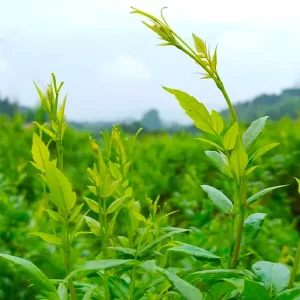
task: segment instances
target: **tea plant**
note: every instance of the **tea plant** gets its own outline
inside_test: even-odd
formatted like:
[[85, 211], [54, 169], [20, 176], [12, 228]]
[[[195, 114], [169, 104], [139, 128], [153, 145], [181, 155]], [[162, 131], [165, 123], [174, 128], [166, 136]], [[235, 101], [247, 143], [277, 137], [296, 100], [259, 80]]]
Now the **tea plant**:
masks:
[[[156, 33], [163, 42], [160, 46], [173, 46], [182, 51], [204, 70], [202, 79], [212, 79], [223, 95], [229, 109], [233, 122], [228, 130], [224, 131], [224, 121], [220, 114], [214, 110], [210, 113], [205, 106], [190, 95], [180, 90], [164, 87], [165, 90], [174, 95], [181, 106], [192, 120], [197, 128], [211, 137], [198, 139], [208, 144], [217, 150], [204, 152], [213, 165], [225, 176], [231, 179], [233, 184], [231, 200], [221, 191], [209, 185], [201, 185], [204, 190], [217, 209], [228, 216], [231, 224], [231, 228], [229, 236], [228, 255], [227, 263], [228, 269], [236, 269], [242, 260], [241, 251], [245, 245], [251, 242], [259, 233], [266, 215], [261, 213], [254, 213], [246, 217], [246, 213], [253, 204], [266, 194], [276, 189], [287, 186], [283, 185], [267, 188], [247, 198], [247, 185], [249, 176], [258, 167], [257, 160], [269, 151], [278, 145], [278, 143], [271, 143], [257, 149], [254, 148], [257, 138], [261, 135], [268, 117], [263, 117], [251, 123], [248, 129], [243, 133], [235, 110], [217, 70], [217, 47], [212, 54], [206, 43], [193, 33], [195, 50], [186, 43], [168, 24], [161, 11], [161, 20], [143, 11], [133, 8], [132, 12], [147, 18], [152, 24], [143, 22], [146, 26]], [[253, 271], [257, 277], [264, 285], [265, 289], [254, 281], [245, 281], [243, 296], [251, 298], [255, 295], [255, 291], [263, 294], [266, 300], [286, 289], [290, 278], [289, 288], [293, 287], [293, 275], [290, 277], [290, 271], [284, 264], [274, 264], [270, 262], [260, 261], [253, 265]], [[188, 276], [193, 280], [201, 279], [203, 270]], [[293, 272], [297, 269], [298, 259], [297, 252]], [[281, 282], [275, 282], [277, 277]], [[266, 282], [267, 279], [274, 282]]]
[[[56, 246], [65, 268], [65, 279], [49, 279], [41, 270], [28, 260], [7, 254], [1, 253], [0, 257], [23, 267], [33, 285], [39, 289], [39, 294], [50, 299], [102, 299], [147, 299], [151, 298], [159, 299], [168, 296], [182, 295], [187, 299], [201, 298], [200, 291], [171, 272], [165, 269], [167, 262], [169, 251], [182, 251], [180, 247], [186, 247], [180, 243], [173, 240], [174, 235], [188, 231], [188, 229], [164, 226], [166, 219], [175, 212], [166, 213], [159, 205], [159, 197], [154, 201], [146, 197], [148, 211], [147, 215], [141, 213], [141, 204], [133, 197], [133, 189], [128, 178], [128, 174], [132, 168], [129, 158], [133, 154], [134, 143], [137, 135], [130, 139], [123, 140], [117, 127], [114, 127], [110, 135], [102, 135], [102, 148], [90, 137], [91, 148], [94, 153], [94, 165], [87, 170], [91, 184], [88, 188], [92, 196], [84, 198], [90, 210], [81, 215], [84, 203], [79, 204], [75, 193], [70, 182], [64, 173], [64, 135], [67, 125], [64, 114], [66, 102], [66, 96], [59, 107], [59, 93], [64, 83], [57, 85], [55, 77], [52, 73], [52, 81], [45, 94], [36, 86], [41, 102], [49, 120], [49, 124], [43, 124], [35, 123], [39, 129], [39, 134], [33, 132], [32, 143], [32, 165], [38, 170], [43, 183], [45, 196], [47, 200], [46, 209], [50, 219], [49, 232], [32, 232], [31, 235], [36, 235], [46, 242]], [[100, 247], [94, 261], [86, 261], [83, 265], [74, 265], [72, 261], [72, 249], [78, 237], [90, 233], [100, 240]], [[195, 247], [198, 259], [205, 261], [218, 261], [219, 257], [202, 249]], [[81, 231], [84, 219], [90, 231]], [[122, 212], [125, 216], [125, 225], [118, 217]], [[47, 144], [42, 140], [45, 133], [50, 139]], [[116, 229], [116, 225], [125, 227]], [[55, 151], [51, 151], [53, 143]]]

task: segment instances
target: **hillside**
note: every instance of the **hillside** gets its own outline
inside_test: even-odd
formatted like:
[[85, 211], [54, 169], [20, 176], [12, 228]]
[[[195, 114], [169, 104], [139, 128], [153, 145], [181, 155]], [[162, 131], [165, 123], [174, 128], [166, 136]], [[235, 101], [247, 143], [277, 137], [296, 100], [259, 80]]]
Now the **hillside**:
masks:
[[[237, 103], [234, 106], [240, 120], [246, 122], [250, 122], [260, 117], [267, 115], [273, 120], [278, 120], [285, 116], [289, 116], [293, 119], [300, 115], [300, 88], [290, 88], [282, 91], [279, 95], [273, 94], [264, 94], [260, 95], [249, 101]], [[225, 117], [229, 117], [229, 110], [225, 110], [220, 113]]]
[[[289, 116], [293, 119], [300, 115], [300, 88], [290, 88], [282, 91], [279, 95], [273, 94], [269, 95], [264, 93], [249, 101], [238, 103], [234, 105], [240, 120], [244, 122], [250, 122], [267, 114], [272, 120], [278, 120], [285, 116]], [[143, 127], [145, 132], [158, 131], [179, 132], [177, 131], [199, 132], [193, 125], [185, 126], [176, 123], [170, 124], [164, 124], [160, 119], [158, 110], [153, 109], [145, 113], [141, 120], [122, 122], [117, 122], [126, 132], [134, 133], [141, 127]], [[5, 114], [11, 117], [18, 111], [23, 115], [26, 123], [32, 122], [36, 118], [43, 118], [42, 112], [37, 109], [20, 106], [16, 103], [12, 103], [8, 98], [2, 98], [0, 94], [0, 113]], [[97, 133], [101, 130], [105, 130], [112, 127], [112, 125], [116, 123], [115, 119], [110, 122], [83, 122], [69, 121], [70, 126], [78, 130], [90, 131], [92, 133]], [[226, 118], [230, 117], [227, 109], [220, 113]]]

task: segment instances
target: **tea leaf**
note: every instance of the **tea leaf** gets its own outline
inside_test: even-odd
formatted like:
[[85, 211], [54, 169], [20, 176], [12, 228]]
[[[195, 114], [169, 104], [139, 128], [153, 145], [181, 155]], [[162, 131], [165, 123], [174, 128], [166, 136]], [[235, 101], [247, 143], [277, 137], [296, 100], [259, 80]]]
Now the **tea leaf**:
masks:
[[136, 249], [129, 248], [119, 247], [109, 247], [109, 249], [114, 249], [116, 251], [126, 254], [130, 255], [134, 257], [136, 253]]
[[264, 284], [265, 289], [271, 293], [271, 294], [275, 294], [280, 292], [284, 290], [287, 286], [289, 281], [290, 275], [290, 271], [286, 265], [279, 263], [274, 263], [267, 261], [259, 261], [252, 266], [252, 268], [254, 272], [262, 283]]
[[211, 116], [204, 105], [196, 100], [195, 98], [186, 93], [182, 91], [165, 87], [163, 87], [164, 89], [175, 96], [181, 106], [185, 111], [188, 116], [193, 120], [196, 127], [205, 132], [214, 134], [213, 133], [215, 132], [212, 126]]
[[212, 111], [211, 115], [212, 125], [214, 130], [217, 134], [221, 134], [223, 130], [224, 126], [224, 122], [221, 116], [217, 111], [213, 110]]
[[245, 173], [245, 170], [247, 166], [248, 162], [248, 157], [246, 153], [242, 144], [239, 139], [237, 139], [235, 147], [232, 151], [230, 159], [230, 165], [233, 172], [238, 179], [242, 177]]
[[62, 243], [62, 242], [61, 238], [58, 237], [54, 235], [46, 233], [40, 232], [32, 232], [34, 233], [30, 233], [30, 235], [34, 235], [38, 236], [42, 239], [48, 243], [57, 245], [61, 245]]
[[255, 213], [251, 215], [244, 221], [244, 228], [241, 245], [244, 246], [250, 242], [252, 242], [258, 235], [263, 225], [266, 214], [262, 213]]
[[217, 71], [217, 46], [216, 46], [213, 57], [211, 61], [211, 68], [214, 73]]
[[83, 298], [81, 299], [84, 300], [91, 300], [92, 298], [92, 289], [89, 289], [85, 294]]
[[113, 232], [114, 227], [116, 219], [121, 208], [120, 206], [115, 212], [110, 222], [109, 223], [108, 229], [107, 233], [109, 237]]
[[271, 144], [264, 146], [260, 148], [254, 153], [252, 157], [252, 161], [255, 161], [256, 160], [263, 155], [275, 147], [279, 145], [279, 143], [271, 143]]
[[188, 244], [184, 244], [180, 246], [176, 246], [168, 249], [168, 251], [184, 253], [185, 254], [192, 255], [198, 260], [202, 262], [211, 262], [215, 264], [220, 264], [221, 262], [221, 257], [220, 257], [209, 252], [204, 249], [198, 247], [193, 245]]
[[117, 199], [113, 202], [112, 202], [110, 206], [108, 207], [107, 212], [109, 214], [113, 212], [119, 208], [121, 205], [122, 207], [122, 205], [127, 198], [124, 196], [122, 197], [121, 197]]
[[38, 129], [40, 129], [53, 139], [55, 139], [55, 136], [52, 131], [50, 131], [47, 127], [46, 129], [45, 125], [40, 125], [39, 123], [35, 122], [32, 123], [36, 125], [40, 128]]
[[32, 152], [33, 159], [35, 162], [37, 164], [44, 169], [46, 164], [49, 160], [50, 158], [50, 154], [49, 150], [42, 140], [41, 139], [36, 133], [33, 133], [32, 149], [31, 153]]
[[198, 53], [203, 54], [206, 56], [207, 54], [207, 50], [205, 42], [200, 38], [198, 37], [194, 34], [191, 36], [193, 36], [195, 47]]
[[246, 170], [245, 175], [247, 176], [251, 174], [258, 166], [254, 166], [250, 167], [250, 168]]
[[62, 214], [61, 216], [58, 212], [48, 209], [46, 209], [46, 210], [50, 217], [56, 221], [61, 223], [65, 223], [65, 220], [63, 219]]
[[228, 130], [225, 135], [223, 141], [225, 149], [229, 150], [233, 149], [236, 143], [236, 139], [238, 135], [238, 130], [239, 130], [237, 121], [228, 129]]
[[297, 180], [298, 186], [298, 191], [300, 194], [300, 180], [299, 179], [295, 177], [296, 182]]
[[78, 272], [83, 272], [81, 271], [88, 272], [92, 272], [101, 270], [105, 270], [117, 267], [123, 265], [133, 265], [137, 263], [139, 263], [138, 262], [134, 260], [112, 259], [106, 259], [101, 260], [95, 260], [87, 262], [81, 267], [80, 267], [76, 270], [71, 273], [73, 273], [72, 275]]
[[253, 122], [251, 124], [244, 134], [243, 135], [242, 139], [246, 150], [248, 150], [252, 147], [256, 140], [262, 132], [265, 126], [268, 116], [267, 116], [260, 118]]
[[1, 257], [22, 267], [27, 274], [29, 275], [28, 280], [32, 282], [37, 289], [41, 292], [45, 291], [53, 293], [54, 297], [53, 299], [55, 299], [59, 300], [55, 286], [54, 286], [42, 271], [38, 268], [31, 262], [25, 259], [24, 259], [6, 254], [0, 253], [0, 257]]
[[193, 282], [197, 280], [200, 280], [204, 282], [208, 282], [212, 283], [224, 278], [229, 278], [244, 277], [245, 273], [241, 270], [227, 269], [217, 269], [213, 270], [209, 270], [199, 271], [192, 273], [188, 274], [184, 279], [190, 282]]
[[196, 138], [196, 139], [209, 144], [215, 147], [220, 150], [222, 150], [222, 147], [215, 143], [209, 140], [202, 138]]
[[267, 188], [255, 194], [249, 198], [247, 200], [247, 204], [249, 205], [254, 203], [260, 199], [262, 197], [268, 193], [276, 189], [281, 188], [286, 186], [288, 185], [279, 185], [281, 186], [276, 186]]
[[218, 209], [222, 212], [226, 214], [231, 214], [233, 210], [233, 205], [229, 198], [220, 191], [213, 187], [206, 185], [201, 185], [202, 189], [207, 193], [209, 198]]
[[147, 244], [143, 247], [141, 249], [139, 252], [139, 255], [140, 257], [148, 251], [155, 247], [156, 246], [161, 242], [166, 239], [171, 237], [176, 234], [185, 232], [190, 230], [186, 229], [177, 228], [172, 231], [165, 234], [157, 238], [152, 242]]
[[110, 276], [109, 279], [109, 289], [112, 296], [116, 299], [128, 299], [127, 295], [129, 294], [129, 284], [123, 279], [119, 277], [114, 276]]
[[158, 271], [162, 273], [169, 281], [177, 292], [183, 297], [187, 300], [192, 300], [199, 299], [199, 300], [203, 299], [201, 292], [195, 287], [174, 274], [165, 270], [165, 269], [158, 268]]
[[243, 295], [245, 300], [266, 300], [271, 299], [270, 295], [268, 294], [266, 290], [260, 283], [253, 281], [246, 280], [245, 282], [245, 286]]
[[74, 220], [81, 210], [82, 206], [83, 208], [84, 203], [83, 203], [79, 205], [73, 210], [73, 211], [69, 219], [70, 223], [73, 219]]
[[109, 162], [109, 167], [111, 174], [115, 180], [120, 180], [122, 179], [122, 175], [120, 169], [118, 168], [118, 164], [114, 163], [110, 161]]
[[91, 230], [91, 232], [95, 234], [96, 236], [100, 236], [101, 235], [100, 228], [100, 223], [92, 218], [87, 216], [84, 217], [84, 218], [87, 224]]
[[300, 287], [296, 287], [292, 289], [287, 289], [283, 291], [278, 294], [276, 300], [298, 300], [300, 295]]
[[206, 156], [207, 156], [214, 166], [222, 173], [227, 176], [232, 177], [230, 168], [229, 163], [227, 158], [222, 152], [212, 151], [205, 151]]
[[57, 290], [60, 300], [68, 300], [68, 291], [66, 285], [64, 283], [60, 283], [58, 287], [58, 292]]
[[50, 190], [50, 194], [49, 196], [53, 203], [59, 208], [63, 208], [67, 210], [71, 210], [74, 206], [76, 201], [76, 194], [72, 191], [72, 187], [68, 180], [62, 172], [56, 167], [55, 162], [51, 162], [47, 163], [45, 171], [45, 176]]
[[83, 197], [86, 202], [91, 210], [92, 210], [96, 213], [99, 213], [99, 207], [97, 202], [89, 198], [85, 197]]

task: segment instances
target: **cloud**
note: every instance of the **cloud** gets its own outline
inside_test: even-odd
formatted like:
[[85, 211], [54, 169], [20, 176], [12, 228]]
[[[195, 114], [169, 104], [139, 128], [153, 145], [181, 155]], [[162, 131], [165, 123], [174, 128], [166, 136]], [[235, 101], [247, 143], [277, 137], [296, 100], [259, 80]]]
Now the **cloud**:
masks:
[[135, 58], [127, 55], [120, 55], [117, 59], [110, 64], [105, 67], [104, 69], [104, 73], [108, 74], [114, 77], [120, 77], [124, 79], [136, 79], [143, 80], [151, 78], [151, 75], [148, 67], [144, 64], [139, 61]]

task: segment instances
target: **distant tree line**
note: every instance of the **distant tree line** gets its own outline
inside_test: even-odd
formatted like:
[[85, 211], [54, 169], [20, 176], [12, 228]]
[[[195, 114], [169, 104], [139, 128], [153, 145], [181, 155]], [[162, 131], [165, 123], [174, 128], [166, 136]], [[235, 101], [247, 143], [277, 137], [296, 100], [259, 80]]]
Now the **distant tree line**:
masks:
[[[294, 119], [300, 116], [300, 88], [295, 88], [285, 89], [278, 95], [274, 94], [272, 95], [262, 94], [249, 101], [238, 103], [234, 105], [240, 120], [248, 123], [262, 116], [267, 115], [273, 120], [278, 120], [284, 116], [288, 116]], [[143, 115], [142, 119], [129, 122], [122, 122], [118, 124], [125, 132], [131, 133], [135, 133], [138, 129], [142, 127], [144, 132], [165, 132], [174, 133], [182, 131], [186, 131], [192, 133], [196, 133], [199, 131], [193, 125], [185, 126], [178, 124], [164, 124], [159, 116], [159, 112], [155, 109], [151, 109]], [[41, 121], [46, 121], [46, 117], [41, 107], [33, 108], [23, 107], [12, 101], [7, 97], [2, 98], [0, 94], [0, 114], [5, 114], [12, 118], [16, 114], [22, 114], [25, 123], [33, 122], [35, 120]], [[109, 130], [115, 122], [92, 122], [88, 123], [80, 122], [75, 122], [69, 121], [70, 126], [78, 130], [90, 131], [93, 134], [97, 134], [102, 130]], [[220, 113], [226, 118], [230, 117], [228, 110], [225, 110]]]

